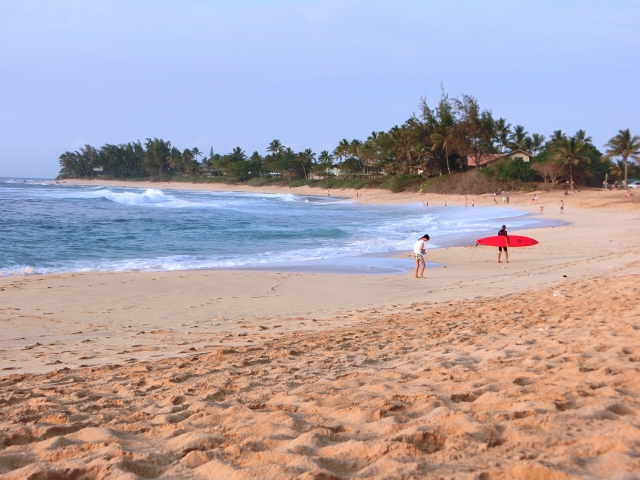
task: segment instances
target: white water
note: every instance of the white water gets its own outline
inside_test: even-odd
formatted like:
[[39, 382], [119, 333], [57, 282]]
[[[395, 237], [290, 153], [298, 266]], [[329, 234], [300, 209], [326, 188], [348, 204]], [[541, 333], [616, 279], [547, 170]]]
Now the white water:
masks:
[[[0, 211], [6, 212], [0, 230], [4, 243], [0, 256], [0, 275], [24, 275], [63, 272], [102, 271], [147, 271], [304, 265], [312, 267], [317, 262], [349, 265], [348, 259], [365, 255], [411, 250], [416, 238], [427, 232], [432, 238], [429, 248], [447, 245], [495, 233], [505, 221], [511, 231], [536, 225], [537, 221], [514, 209], [506, 207], [477, 208], [441, 207], [422, 208], [421, 204], [388, 206], [357, 205], [350, 201], [334, 197], [274, 194], [164, 191], [157, 189], [78, 187], [7, 180], [0, 182]], [[372, 258], [362, 262], [374, 263], [380, 260]]]

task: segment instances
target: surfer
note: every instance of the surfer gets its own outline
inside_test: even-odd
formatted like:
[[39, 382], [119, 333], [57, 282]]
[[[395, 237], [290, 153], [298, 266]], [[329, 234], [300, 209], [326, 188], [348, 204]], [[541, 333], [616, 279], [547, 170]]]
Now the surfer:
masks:
[[[509, 263], [508, 258], [508, 250], [507, 246], [502, 247], [501, 245], [499, 248], [498, 261], [498, 263], [501, 263], [501, 256], [504, 248], [506, 263]], [[505, 236], [506, 244], [507, 245], [509, 245], [507, 229], [506, 231], [506, 225], [502, 225], [502, 229], [498, 231], [498, 236]]]
[[430, 238], [428, 234], [424, 234], [415, 244], [414, 249], [414, 258], [416, 263], [414, 276], [417, 278], [425, 278], [423, 274], [426, 265], [424, 259], [423, 255], [426, 253], [424, 247], [425, 244]]

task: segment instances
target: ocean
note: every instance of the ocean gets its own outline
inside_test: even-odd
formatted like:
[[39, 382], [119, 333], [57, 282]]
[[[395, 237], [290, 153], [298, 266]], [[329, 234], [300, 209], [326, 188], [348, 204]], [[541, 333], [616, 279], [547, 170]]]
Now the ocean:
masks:
[[428, 249], [466, 243], [473, 246], [473, 238], [495, 234], [504, 222], [511, 231], [539, 226], [539, 220], [515, 209], [501, 206], [493, 207], [431, 206], [427, 209], [420, 204], [378, 206], [358, 204], [338, 196], [188, 191], [65, 185], [52, 182], [17, 179], [0, 179], [0, 276], [5, 276], [96, 271], [158, 271], [243, 268], [360, 273], [390, 273], [410, 270], [414, 264], [411, 258], [391, 258], [394, 253], [411, 251], [417, 238], [427, 232], [431, 237]]

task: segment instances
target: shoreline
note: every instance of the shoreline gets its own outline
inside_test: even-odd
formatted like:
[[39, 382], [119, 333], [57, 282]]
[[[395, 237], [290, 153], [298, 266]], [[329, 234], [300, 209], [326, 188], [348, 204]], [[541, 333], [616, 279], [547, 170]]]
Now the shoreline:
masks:
[[[304, 260], [281, 261], [273, 259], [269, 262], [250, 265], [242, 265], [214, 267], [217, 259], [203, 258], [188, 265], [178, 265], [184, 269], [178, 270], [174, 264], [166, 264], [163, 258], [159, 258], [157, 263], [150, 263], [146, 257], [141, 259], [138, 269], [116, 259], [104, 259], [106, 266], [101, 260], [95, 259], [85, 264], [75, 266], [76, 270], [61, 267], [48, 269], [31, 265], [21, 269], [5, 269], [3, 273], [5, 277], [13, 277], [35, 275], [60, 275], [74, 273], [146, 272], [228, 270], [273, 272], [279, 271], [307, 273], [350, 274], [401, 274], [413, 269], [413, 262], [399, 261], [408, 251], [403, 249], [367, 254], [361, 254], [341, 252], [334, 256]], [[356, 190], [340, 190], [341, 197], [333, 194], [333, 198], [363, 205], [378, 206], [384, 207], [388, 205], [411, 205], [414, 210], [413, 214], [423, 215], [432, 211], [440, 213], [445, 211], [442, 206], [432, 205], [430, 210], [420, 208], [416, 210], [416, 206], [425, 201], [426, 195], [415, 199], [415, 194], [391, 194], [387, 191], [375, 190], [369, 191], [365, 198], [353, 198]], [[136, 189], [142, 191], [151, 188], [161, 191], [220, 191], [218, 184], [194, 184], [147, 182], [130, 182], [95, 180], [86, 180], [55, 182], [68, 186], [82, 186]], [[495, 218], [496, 231], [499, 223], [509, 223], [512, 232], [537, 228], [559, 226], [563, 223], [558, 220], [535, 215], [518, 205], [508, 205], [511, 209], [502, 216], [494, 205], [478, 205], [478, 209], [492, 207], [492, 214]], [[472, 246], [477, 238], [488, 235], [490, 231], [449, 233], [432, 240], [429, 250], [457, 246]], [[310, 193], [307, 186], [303, 190], [278, 187], [259, 188], [249, 187], [255, 191], [248, 191], [246, 187], [240, 192], [260, 195], [279, 194], [295, 195], [301, 197], [309, 195], [320, 199], [318, 192]], [[222, 185], [222, 191], [237, 192], [236, 186]], [[460, 207], [452, 203], [448, 209], [455, 209]], [[482, 219], [478, 228], [482, 230]], [[486, 225], [490, 224], [490, 220], [485, 220]], [[457, 215], [465, 215], [459, 210]]]
[[[43, 273], [24, 273], [20, 271], [12, 270], [13, 274], [0, 274], [0, 278], [15, 278], [36, 276], [69, 275], [108, 273], [158, 273], [169, 272], [214, 271], [310, 273], [340, 275], [396, 275], [406, 273], [414, 269], [412, 257], [410, 250], [391, 250], [383, 252], [356, 254], [309, 260], [294, 260], [287, 262], [277, 262], [248, 266], [219, 267], [213, 268], [205, 267], [178, 269], [148, 269], [110, 270], [102, 269], [54, 271]], [[457, 247], [473, 247], [476, 238], [486, 233], [473, 233], [465, 232], [450, 234], [444, 238], [440, 237], [427, 247], [427, 255], [432, 251]], [[534, 225], [525, 225], [510, 228], [511, 233], [552, 228], [569, 225], [570, 222], [560, 219], [540, 219], [528, 212], [521, 216], [498, 218], [499, 222], [524, 221], [531, 219], [538, 222]], [[427, 268], [436, 268], [444, 265], [427, 261]], [[403, 262], [398, 260], [410, 258], [411, 262]], [[31, 266], [25, 267], [33, 270]]]
[[[497, 297], [506, 293], [526, 292], [561, 284], [566, 279], [587, 278], [615, 272], [635, 273], [640, 257], [636, 248], [640, 227], [636, 213], [573, 209], [562, 217], [558, 214], [549, 218], [571, 220], [570, 224], [528, 230], [541, 243], [533, 248], [512, 249], [510, 264], [497, 264], [495, 248], [466, 246], [429, 249], [426, 260], [439, 266], [427, 269], [427, 280], [415, 280], [410, 273], [370, 275], [347, 273], [293, 272], [284, 268], [262, 271], [235, 269], [144, 272], [96, 272], [4, 277], [0, 278], [0, 298], [5, 307], [0, 310], [0, 319], [5, 325], [0, 340], [6, 347], [0, 351], [0, 374], [52, 371], [61, 367], [76, 368], [81, 365], [101, 365], [122, 357], [141, 361], [184, 354], [184, 336], [201, 332], [195, 349], [213, 348], [231, 341], [245, 345], [239, 335], [261, 324], [259, 338], [311, 328], [321, 329], [347, 325], [372, 313], [391, 315], [416, 302], [430, 304]], [[414, 268], [409, 252], [402, 252], [398, 260], [405, 258], [409, 272]], [[600, 233], [593, 237], [594, 227]]]
[[[634, 210], [640, 208], [640, 193], [627, 197], [623, 191], [608, 190], [587, 187], [564, 197], [563, 190], [539, 190], [528, 192], [505, 192], [510, 198], [510, 206], [518, 205], [524, 207], [531, 207], [528, 211], [534, 214], [538, 212], [539, 205], [544, 203], [546, 213], [562, 198], [567, 203], [567, 207], [592, 208], [622, 210]], [[205, 184], [174, 182], [129, 181], [115, 180], [90, 180], [69, 179], [50, 182], [69, 185], [126, 188], [160, 189], [190, 191], [211, 191], [282, 194], [289, 193], [300, 195], [326, 196], [326, 189], [306, 186], [299, 187], [277, 186], [258, 186], [218, 184], [212, 183]], [[329, 190], [332, 196], [343, 196], [358, 203], [371, 204], [403, 204], [427, 201], [434, 206], [443, 206], [446, 200], [449, 205], [464, 206], [465, 194], [445, 194], [410, 192], [402, 192], [394, 193], [388, 190], [363, 188], [359, 190], [342, 188]], [[471, 209], [471, 199], [479, 206], [502, 206], [500, 195], [496, 199], [497, 203], [494, 203], [494, 195], [489, 193], [478, 195], [468, 195], [468, 204]], [[531, 205], [530, 200], [536, 193], [540, 195], [541, 202]], [[356, 192], [360, 192], [363, 196], [356, 199]], [[548, 199], [553, 199], [553, 204], [548, 203]]]
[[[550, 207], [543, 217], [572, 223], [533, 230], [540, 244], [530, 249], [511, 249], [511, 264], [497, 264], [495, 248], [457, 247], [430, 249], [426, 259], [444, 266], [427, 270], [427, 280], [412, 279], [410, 275], [366, 275], [229, 270], [66, 274], [0, 278], [0, 406], [0, 475], [8, 480], [37, 477], [135, 478], [139, 477], [194, 478], [396, 478], [527, 479], [631, 478], [640, 466], [637, 455], [640, 430], [634, 421], [640, 413], [640, 308], [636, 299], [640, 277], [640, 204], [599, 192], [567, 196], [564, 216]], [[537, 205], [527, 205], [529, 194], [512, 195], [511, 206], [536, 214]], [[540, 195], [547, 206], [556, 199]], [[446, 197], [428, 197], [440, 203]]]

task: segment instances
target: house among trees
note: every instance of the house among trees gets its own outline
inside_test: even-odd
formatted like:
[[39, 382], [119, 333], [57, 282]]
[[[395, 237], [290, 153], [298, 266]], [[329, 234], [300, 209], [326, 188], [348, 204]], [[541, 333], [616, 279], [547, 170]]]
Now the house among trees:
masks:
[[[389, 184], [402, 185], [405, 180], [420, 182], [418, 176], [431, 177], [462, 173], [470, 167], [481, 169], [484, 176], [493, 181], [502, 182], [567, 181], [572, 188], [576, 180], [582, 185], [601, 186], [610, 173], [624, 186], [629, 176], [640, 176], [640, 136], [632, 136], [629, 130], [622, 130], [605, 145], [607, 151], [605, 156], [600, 153], [584, 130], [578, 130], [572, 137], [556, 129], [547, 142], [543, 134], [529, 134], [522, 125], [511, 126], [504, 118], [494, 120], [490, 111], [481, 109], [474, 97], [467, 95], [453, 99], [443, 91], [436, 108], [429, 107], [425, 98], [421, 99], [419, 116], [413, 115], [401, 126], [396, 125], [387, 131], [373, 131], [365, 141], [341, 139], [334, 149], [314, 153], [310, 148], [297, 152], [275, 139], [269, 143], [265, 156], [256, 151], [249, 155], [239, 146], [227, 154], [210, 153], [206, 156], [197, 148], [180, 150], [167, 141], [155, 138], [121, 144], [106, 144], [99, 148], [87, 144], [76, 151], [65, 151], [59, 158], [61, 169], [59, 178], [146, 178], [155, 180], [213, 176], [210, 181], [231, 182], [310, 181], [344, 179], [365, 181], [393, 177], [385, 182], [371, 182], [376, 185]], [[479, 178], [475, 171], [469, 178]]]
[[528, 163], [533, 155], [530, 153], [520, 149], [516, 149], [507, 153], [493, 154], [484, 154], [478, 157], [470, 155], [467, 156], [467, 163], [468, 167], [485, 167], [490, 166], [503, 159], [508, 158], [521, 158], [526, 163]]

